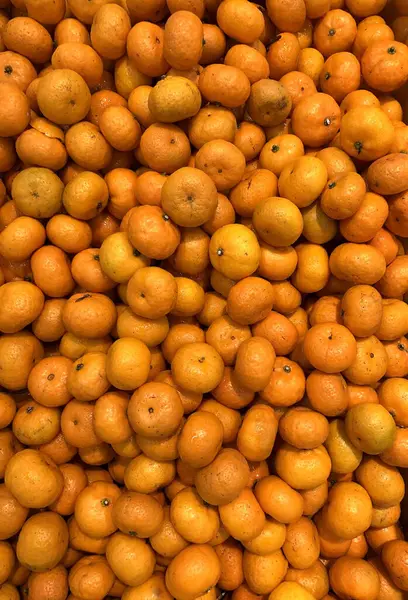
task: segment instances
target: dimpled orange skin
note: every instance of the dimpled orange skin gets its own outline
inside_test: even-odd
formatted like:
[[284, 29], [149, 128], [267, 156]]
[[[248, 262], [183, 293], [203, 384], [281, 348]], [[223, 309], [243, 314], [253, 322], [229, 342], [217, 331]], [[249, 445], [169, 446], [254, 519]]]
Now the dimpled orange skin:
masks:
[[[219, 560], [214, 550], [208, 545], [191, 545], [179, 553], [170, 564], [166, 572], [166, 583], [170, 592], [181, 600], [193, 600], [203, 593], [215, 586], [221, 574], [221, 569]], [[184, 574], [184, 581], [181, 579]]]
[[333, 373], [342, 371], [350, 366], [356, 356], [357, 348], [355, 340], [352, 335], [344, 326], [336, 324], [323, 324], [315, 326], [308, 331], [305, 337], [304, 346], [304, 350], [308, 358], [312, 363], [314, 367], [328, 373]]

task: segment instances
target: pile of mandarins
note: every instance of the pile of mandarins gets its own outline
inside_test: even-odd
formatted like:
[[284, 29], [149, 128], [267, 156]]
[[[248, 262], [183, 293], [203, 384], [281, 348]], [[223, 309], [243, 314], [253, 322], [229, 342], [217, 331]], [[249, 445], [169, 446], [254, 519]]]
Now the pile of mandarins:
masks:
[[408, 302], [408, 0], [206, 0], [0, 0], [0, 600], [408, 600], [408, 493]]

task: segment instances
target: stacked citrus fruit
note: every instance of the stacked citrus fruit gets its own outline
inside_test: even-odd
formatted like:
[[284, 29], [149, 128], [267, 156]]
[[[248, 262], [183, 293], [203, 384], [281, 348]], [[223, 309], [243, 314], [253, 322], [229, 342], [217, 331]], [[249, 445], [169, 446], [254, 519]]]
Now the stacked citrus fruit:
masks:
[[408, 598], [408, 506], [405, 499], [408, 463], [408, 89], [408, 0], [184, 0], [0, 0], [0, 600], [403, 600]]

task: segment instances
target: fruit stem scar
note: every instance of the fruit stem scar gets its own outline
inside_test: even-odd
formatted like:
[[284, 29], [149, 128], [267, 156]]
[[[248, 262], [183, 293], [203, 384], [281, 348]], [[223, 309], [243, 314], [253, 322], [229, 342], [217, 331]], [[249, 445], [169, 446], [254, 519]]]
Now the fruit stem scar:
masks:
[[354, 142], [354, 147], [356, 150], [358, 154], [360, 154], [363, 148], [363, 146], [362, 142], [358, 141]]

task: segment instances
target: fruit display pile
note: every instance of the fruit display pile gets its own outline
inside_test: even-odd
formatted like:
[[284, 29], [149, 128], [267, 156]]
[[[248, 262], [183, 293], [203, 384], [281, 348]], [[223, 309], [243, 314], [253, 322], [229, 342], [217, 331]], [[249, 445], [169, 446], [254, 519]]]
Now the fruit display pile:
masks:
[[0, 600], [408, 600], [408, 583], [408, 290], [408, 0], [0, 0]]

